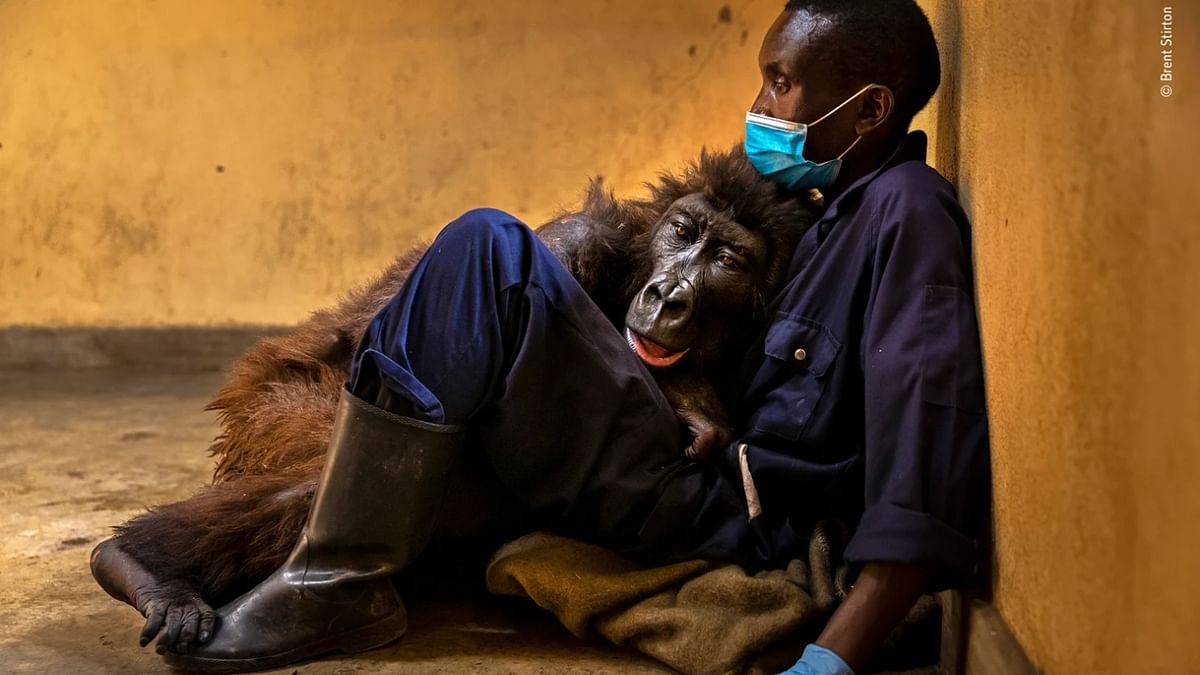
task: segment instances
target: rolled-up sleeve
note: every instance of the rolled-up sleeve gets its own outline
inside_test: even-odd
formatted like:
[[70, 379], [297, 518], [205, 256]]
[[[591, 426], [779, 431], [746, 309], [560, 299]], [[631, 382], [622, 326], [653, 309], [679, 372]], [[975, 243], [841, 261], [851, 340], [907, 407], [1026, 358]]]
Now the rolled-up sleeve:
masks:
[[978, 557], [976, 541], [990, 508], [990, 466], [980, 344], [973, 298], [967, 221], [949, 185], [931, 173], [902, 175], [864, 196], [863, 208], [875, 208], [878, 227], [873, 256], [872, 291], [865, 318], [861, 359], [865, 381], [865, 510], [845, 555], [853, 562], [888, 561], [922, 564], [932, 569], [935, 588], [970, 584]]

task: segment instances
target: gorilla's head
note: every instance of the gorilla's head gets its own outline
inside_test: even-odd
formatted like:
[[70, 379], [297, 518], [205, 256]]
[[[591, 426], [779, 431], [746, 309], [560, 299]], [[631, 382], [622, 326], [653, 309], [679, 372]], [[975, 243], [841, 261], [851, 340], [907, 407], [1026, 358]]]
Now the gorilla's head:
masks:
[[648, 366], [665, 369], [682, 362], [709, 363], [754, 325], [768, 299], [779, 288], [798, 239], [819, 216], [822, 208], [812, 193], [788, 193], [758, 174], [739, 147], [724, 153], [706, 152], [680, 175], [662, 175], [651, 187], [651, 198], [630, 205], [649, 226], [633, 235], [639, 240], [631, 249], [640, 253], [633, 277], [632, 299], [625, 317], [625, 333], [631, 347]]

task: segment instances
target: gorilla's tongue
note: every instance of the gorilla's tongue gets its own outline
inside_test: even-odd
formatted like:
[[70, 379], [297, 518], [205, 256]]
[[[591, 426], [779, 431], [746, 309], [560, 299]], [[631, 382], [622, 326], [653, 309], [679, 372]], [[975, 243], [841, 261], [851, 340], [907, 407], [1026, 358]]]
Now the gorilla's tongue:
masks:
[[686, 354], [687, 350], [676, 352], [661, 346], [637, 334], [626, 328], [627, 341], [633, 351], [647, 364], [654, 367], [664, 368], [675, 364]]

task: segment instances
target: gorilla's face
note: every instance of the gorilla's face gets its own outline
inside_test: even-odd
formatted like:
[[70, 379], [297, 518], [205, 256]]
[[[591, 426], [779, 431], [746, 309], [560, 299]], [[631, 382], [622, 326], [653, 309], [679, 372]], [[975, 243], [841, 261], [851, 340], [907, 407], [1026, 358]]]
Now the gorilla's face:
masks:
[[770, 259], [764, 235], [737, 223], [728, 213], [717, 211], [702, 194], [690, 194], [676, 201], [653, 228], [648, 252], [649, 280], [634, 296], [626, 316], [626, 336], [631, 347], [646, 364], [655, 368], [669, 368], [686, 358], [698, 364], [715, 358], [731, 333], [744, 328], [754, 315], [757, 295], [764, 284]]

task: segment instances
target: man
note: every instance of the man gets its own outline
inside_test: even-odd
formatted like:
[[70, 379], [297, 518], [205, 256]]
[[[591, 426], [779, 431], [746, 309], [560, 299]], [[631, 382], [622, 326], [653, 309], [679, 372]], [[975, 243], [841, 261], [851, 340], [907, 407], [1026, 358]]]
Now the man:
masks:
[[923, 591], [971, 582], [978, 553], [972, 540], [988, 509], [988, 450], [967, 221], [948, 183], [924, 163], [925, 137], [907, 128], [938, 87], [940, 62], [929, 22], [912, 0], [792, 0], [765, 37], [759, 57], [763, 84], [747, 119], [746, 151], [759, 170], [792, 190], [822, 189], [828, 211], [801, 241], [765, 333], [745, 359], [736, 441], [704, 465], [682, 460], [679, 425], [647, 370], [569, 274], [527, 228], [499, 210], [472, 211], [445, 228], [396, 297], [376, 316], [360, 345], [340, 407], [325, 472], [304, 534], [282, 569], [222, 611], [217, 633], [185, 654], [167, 654], [174, 665], [213, 673], [274, 667], [334, 650], [359, 651], [390, 642], [406, 630], [404, 608], [387, 577], [405, 567], [423, 547], [465, 433], [472, 437], [465, 461], [487, 461], [512, 494], [563, 533], [604, 545], [649, 564], [706, 556], [764, 568], [798, 556], [815, 519], [836, 514], [858, 524], [845, 555], [859, 570], [852, 590], [791, 673], [850, 673], [862, 666]]

